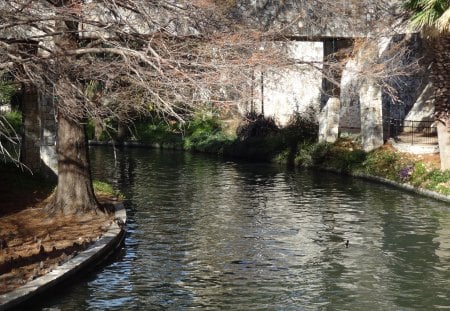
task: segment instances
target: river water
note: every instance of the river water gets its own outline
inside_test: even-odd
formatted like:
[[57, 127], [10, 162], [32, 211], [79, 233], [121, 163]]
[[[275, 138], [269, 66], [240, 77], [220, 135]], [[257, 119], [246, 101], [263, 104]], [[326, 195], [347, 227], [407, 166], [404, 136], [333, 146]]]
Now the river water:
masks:
[[450, 307], [450, 210], [448, 205], [379, 184], [322, 172], [287, 170], [274, 165], [227, 161], [207, 156], [159, 150], [125, 149], [114, 154], [110, 148], [96, 147], [91, 150], [94, 177], [106, 179], [116, 185], [127, 197], [125, 203], [129, 219], [125, 245], [118, 255], [93, 273], [66, 287], [39, 307], [66, 310], [431, 310]]

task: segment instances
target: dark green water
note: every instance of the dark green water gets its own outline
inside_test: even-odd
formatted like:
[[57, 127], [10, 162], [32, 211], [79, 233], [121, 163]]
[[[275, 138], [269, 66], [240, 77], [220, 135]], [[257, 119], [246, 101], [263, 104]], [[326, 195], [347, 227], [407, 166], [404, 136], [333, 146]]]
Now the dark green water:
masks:
[[97, 147], [91, 151], [95, 177], [105, 178], [117, 185], [127, 196], [126, 206], [129, 218], [126, 244], [119, 255], [99, 270], [75, 283], [46, 302], [44, 308], [56, 308], [62, 310], [431, 310], [450, 307], [450, 210], [448, 205], [381, 185], [322, 172], [289, 171], [271, 165], [242, 162], [228, 162], [209, 157], [175, 152], [134, 149], [118, 150], [116, 167], [111, 149]]

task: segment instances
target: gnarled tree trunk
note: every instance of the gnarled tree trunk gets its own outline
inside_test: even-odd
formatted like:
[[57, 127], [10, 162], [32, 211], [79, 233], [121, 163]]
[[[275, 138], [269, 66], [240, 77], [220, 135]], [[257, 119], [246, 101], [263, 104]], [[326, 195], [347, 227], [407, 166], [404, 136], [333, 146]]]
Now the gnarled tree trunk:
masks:
[[51, 213], [61, 212], [65, 214], [76, 214], [94, 212], [99, 212], [99, 206], [94, 194], [90, 170], [90, 165], [88, 155], [88, 147], [84, 124], [65, 117], [61, 112], [58, 116], [58, 132], [57, 143], [58, 165], [58, 183], [55, 195], [52, 201], [47, 207]]
[[[89, 162], [87, 137], [83, 120], [86, 113], [83, 106], [83, 98], [79, 94], [82, 89], [81, 81], [71, 66], [73, 56], [66, 56], [60, 56], [58, 70], [59, 77], [54, 86], [58, 100], [57, 108], [58, 112], [57, 136], [58, 174], [58, 180], [56, 192], [53, 199], [47, 206], [50, 213], [76, 214], [99, 213], [99, 205], [94, 193]], [[62, 33], [54, 38], [55, 44], [61, 55], [72, 49], [77, 49], [80, 45], [78, 34], [78, 21], [62, 20], [55, 23], [55, 29]], [[78, 9], [81, 2], [77, 0], [58, 0], [51, 4], [57, 7], [62, 7], [66, 10], [70, 10], [75, 19], [80, 13]]]

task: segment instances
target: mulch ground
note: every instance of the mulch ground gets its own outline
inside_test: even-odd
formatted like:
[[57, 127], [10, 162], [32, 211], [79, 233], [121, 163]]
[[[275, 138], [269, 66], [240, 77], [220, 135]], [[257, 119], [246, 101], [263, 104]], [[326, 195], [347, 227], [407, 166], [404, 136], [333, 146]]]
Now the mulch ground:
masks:
[[[113, 216], [105, 214], [97, 215], [67, 216], [49, 217], [44, 208], [49, 199], [43, 196], [49, 193], [24, 192], [19, 195], [11, 196], [0, 184], [0, 189], [3, 189], [0, 198], [0, 294], [8, 292], [32, 280], [49, 272], [57, 266], [62, 264], [93, 243], [108, 229], [113, 220]], [[107, 197], [101, 198], [102, 203], [106, 203]]]

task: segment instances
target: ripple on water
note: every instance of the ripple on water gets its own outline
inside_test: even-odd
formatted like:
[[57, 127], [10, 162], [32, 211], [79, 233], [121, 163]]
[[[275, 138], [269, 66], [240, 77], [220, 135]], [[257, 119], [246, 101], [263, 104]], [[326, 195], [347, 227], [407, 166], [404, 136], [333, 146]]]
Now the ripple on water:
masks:
[[[49, 302], [46, 306], [69, 311], [75, 305], [88, 310], [184, 310], [189, 309], [222, 310], [370, 310], [437, 309], [450, 304], [450, 214], [446, 205], [380, 185], [321, 172], [289, 172], [267, 164], [228, 162], [213, 158], [176, 153], [133, 149], [118, 151], [118, 165], [116, 170], [103, 168], [112, 166], [114, 160], [107, 149], [95, 148], [91, 150], [99, 160], [93, 173], [96, 178], [106, 178], [119, 185], [128, 198], [126, 204], [130, 220], [124, 250], [115, 260], [84, 281], [74, 286], [64, 295]], [[130, 168], [124, 172], [120, 167]]]

